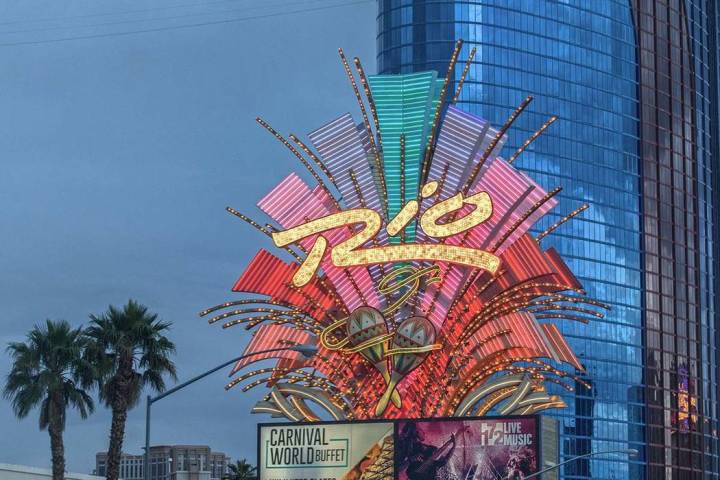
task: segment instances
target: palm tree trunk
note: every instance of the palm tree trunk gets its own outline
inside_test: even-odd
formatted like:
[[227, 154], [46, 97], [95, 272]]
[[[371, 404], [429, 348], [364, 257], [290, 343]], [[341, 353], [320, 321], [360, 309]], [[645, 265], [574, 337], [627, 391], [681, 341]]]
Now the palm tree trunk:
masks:
[[64, 480], [65, 465], [64, 452], [64, 446], [61, 421], [57, 418], [52, 418], [49, 423], [48, 428], [50, 438], [52, 469], [53, 480]]
[[132, 356], [125, 354], [121, 354], [119, 361], [119, 369], [113, 381], [114, 387], [110, 403], [112, 410], [112, 415], [106, 479], [109, 480], [118, 480], [127, 415], [130, 399], [130, 387], [132, 376]]
[[119, 476], [119, 471], [125, 427], [127, 416], [127, 407], [125, 402], [117, 402], [122, 404], [112, 409], [112, 417], [110, 437], [110, 442], [108, 452], [107, 469], [106, 480], [118, 480]]

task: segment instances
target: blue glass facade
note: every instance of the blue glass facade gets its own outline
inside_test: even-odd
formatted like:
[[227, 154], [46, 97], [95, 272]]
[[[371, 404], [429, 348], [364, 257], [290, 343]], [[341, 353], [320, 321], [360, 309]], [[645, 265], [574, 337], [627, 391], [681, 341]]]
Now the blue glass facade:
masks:
[[701, 380], [698, 390], [700, 421], [698, 443], [704, 471], [711, 471], [720, 477], [720, 446], [717, 441], [720, 416], [718, 372], [720, 368], [718, 363], [717, 280], [717, 252], [718, 212], [717, 205], [719, 154], [718, 144], [720, 132], [718, 128], [718, 37], [717, 22], [718, 16], [717, 3], [705, 0], [690, 0], [683, 4], [692, 56], [692, 64], [695, 116], [695, 145], [698, 192], [698, 222], [699, 290], [698, 301], [700, 306], [699, 323], [699, 341], [698, 376]]
[[718, 478], [717, 341], [715, 294], [717, 257], [715, 252], [717, 189], [717, 116], [712, 116], [717, 106], [717, 57], [714, 3], [702, 1], [657, 0], [653, 2], [633, 2], [639, 51], [639, 85], [643, 198], [644, 308], [645, 328], [646, 408], [648, 474], [649, 478]]
[[[472, 46], [478, 49], [459, 101], [461, 107], [499, 126], [528, 94], [536, 98], [511, 129], [504, 153], [507, 157], [554, 113], [560, 119], [515, 162], [547, 189], [563, 186], [559, 207], [536, 226], [538, 232], [587, 201], [592, 207], [542, 241], [544, 247], [557, 247], [592, 297], [613, 305], [606, 317], [586, 325], [566, 321], [561, 328], [585, 366], [591, 390], [578, 385], [575, 394], [557, 390], [569, 407], [552, 413], [560, 420], [562, 456], [566, 458], [591, 452], [630, 447], [641, 451], [638, 457], [611, 456], [574, 462], [562, 471], [564, 479], [679, 478], [717, 478], [717, 381], [713, 241], [713, 214], [714, 188], [712, 144], [717, 141], [717, 125], [711, 114], [716, 105], [716, 50], [712, 50], [715, 20], [705, 1], [688, 2], [687, 9], [672, 1], [663, 14], [653, 1], [536, 1], [506, 0], [458, 1], [379, 0], [378, 21], [378, 67], [380, 73], [403, 73], [434, 69], [443, 76], [456, 39], [466, 41], [458, 65], [464, 63]], [[677, 63], [690, 72], [696, 99], [673, 99], [674, 85], [668, 72], [668, 104], [679, 101], [680, 119], [656, 127], [669, 136], [682, 138], [689, 123], [693, 138], [680, 141], [686, 153], [681, 164], [688, 165], [667, 182], [659, 178], [664, 172], [658, 163], [663, 151], [650, 152], [644, 117], [650, 97], [643, 93], [649, 75], [657, 77], [658, 55], [668, 51], [668, 66]], [[668, 248], [675, 253], [666, 259], [658, 252], [656, 262], [682, 263], [683, 273], [694, 278], [672, 293], [657, 291], [657, 301], [673, 304], [673, 312], [656, 311], [658, 323], [672, 322], [672, 329], [657, 328], [660, 345], [653, 351], [646, 344], [655, 340], [645, 330], [648, 294], [647, 282], [667, 283], [671, 274], [648, 275], [648, 246], [662, 251]], [[669, 28], [667, 45], [657, 42], [652, 53], [640, 48], [641, 22], [654, 22], [657, 15], [665, 18], [665, 25], [683, 20], [690, 34], [685, 55], [674, 55], [671, 39], [679, 36]], [[665, 243], [661, 234], [648, 236], [645, 209], [653, 204], [659, 225], [665, 207], [678, 216], [683, 236]], [[688, 432], [680, 432], [678, 387], [688, 376], [688, 401], [696, 400], [700, 418]], [[645, 202], [651, 191], [645, 182], [654, 170], [659, 185], [683, 183], [668, 190], [677, 203]], [[653, 374], [661, 379], [656, 390], [648, 390], [646, 378]], [[667, 400], [652, 411], [648, 395]], [[651, 350], [662, 367], [648, 370]], [[694, 462], [701, 466], [676, 469]], [[687, 88], [682, 79], [676, 87]], [[649, 442], [663, 449], [648, 447]]]

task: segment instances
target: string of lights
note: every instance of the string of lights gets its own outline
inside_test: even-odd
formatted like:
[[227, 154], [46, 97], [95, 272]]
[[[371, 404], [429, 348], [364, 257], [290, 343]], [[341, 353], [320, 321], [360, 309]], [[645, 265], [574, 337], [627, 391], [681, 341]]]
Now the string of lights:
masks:
[[[362, 92], [342, 50], [338, 50], [363, 118], [357, 123], [347, 114], [308, 134], [308, 145], [291, 136], [299, 151], [264, 121], [258, 121], [291, 151], [313, 175], [316, 184], [309, 185], [295, 174], [287, 177], [258, 203], [259, 208], [285, 230], [262, 226], [282, 248], [294, 245], [308, 255], [299, 265], [289, 264], [262, 250], [233, 287], [234, 292], [265, 296], [292, 306], [251, 306], [216, 314], [214, 318], [251, 328], [274, 328], [272, 335], [256, 333], [246, 352], [273, 346], [298, 334], [319, 347], [317, 357], [297, 365], [322, 372], [322, 381], [295, 373], [282, 379], [306, 390], [277, 390], [277, 373], [265, 378], [254, 378], [243, 390], [266, 384], [272, 391], [253, 411], [282, 415], [291, 420], [313, 420], [319, 417], [305, 400], [313, 396], [347, 406], [324, 405], [337, 418], [387, 418], [497, 412], [518, 414], [565, 406], [562, 399], [545, 391], [544, 381], [571, 389], [563, 378], [575, 378], [559, 366], [580, 372], [584, 369], [553, 322], [559, 319], [586, 322], [602, 317], [607, 305], [587, 297], [580, 284], [556, 253], [542, 250], [529, 229], [555, 206], [560, 188], [547, 191], [501, 157], [492, 157], [507, 131], [533, 98], [529, 95], [496, 132], [483, 120], [449, 105], [443, 118], [450, 80], [462, 43], [458, 42], [441, 89], [435, 74], [367, 76], [355, 58]], [[548, 121], [523, 144], [527, 147], [555, 120]], [[313, 166], [336, 187], [342, 197], [333, 195]], [[499, 390], [491, 386], [509, 375], [514, 383]], [[387, 201], [392, 199], [393, 213], [390, 218], [384, 210]], [[421, 181], [427, 171], [438, 177]], [[476, 255], [492, 255], [481, 262]], [[472, 52], [462, 74], [467, 74]]]

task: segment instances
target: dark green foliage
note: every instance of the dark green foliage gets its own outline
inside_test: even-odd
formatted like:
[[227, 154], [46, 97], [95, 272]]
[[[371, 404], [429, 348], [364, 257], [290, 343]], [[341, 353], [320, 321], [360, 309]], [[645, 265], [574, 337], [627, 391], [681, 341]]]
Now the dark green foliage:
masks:
[[229, 472], [223, 478], [223, 480], [256, 480], [257, 476], [257, 468], [248, 463], [246, 459], [236, 461], [234, 464], [228, 464]]
[[54, 480], [63, 480], [65, 466], [62, 433], [65, 427], [66, 412], [68, 407], [76, 409], [84, 420], [94, 409], [94, 403], [87, 391], [91, 386], [97, 373], [90, 362], [83, 356], [87, 343], [81, 328], [73, 329], [68, 322], [47, 320], [44, 326], [36, 326], [28, 333], [26, 341], [10, 343], [7, 348], [13, 362], [11, 370], [7, 377], [3, 395], [11, 401], [13, 409], [17, 417], [24, 418], [36, 407], [40, 408], [39, 425], [41, 430], [48, 429], [50, 437]]
[[131, 299], [121, 310], [111, 305], [106, 312], [98, 316], [90, 315], [91, 322], [85, 333], [90, 342], [87, 351], [87, 357], [96, 366], [99, 373], [97, 379], [101, 401], [112, 409], [112, 420], [108, 456], [107, 479], [118, 480], [119, 464], [128, 410], [138, 404], [144, 386], [161, 393], [165, 388], [164, 376], [176, 377], [176, 370], [171, 358], [175, 351], [175, 345], [165, 336], [171, 323], [159, 321], [156, 314], [149, 313], [147, 308]]

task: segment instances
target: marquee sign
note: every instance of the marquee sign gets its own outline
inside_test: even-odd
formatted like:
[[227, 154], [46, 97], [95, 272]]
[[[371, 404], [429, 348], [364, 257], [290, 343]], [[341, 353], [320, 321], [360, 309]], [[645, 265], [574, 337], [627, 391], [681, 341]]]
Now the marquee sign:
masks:
[[[240, 325], [255, 332], [244, 352], [250, 353], [299, 344], [316, 344], [320, 351], [310, 360], [291, 350], [261, 354], [242, 360], [233, 368], [227, 389], [243, 384], [244, 391], [264, 384], [269, 392], [252, 410], [296, 421], [419, 418], [443, 416], [526, 415], [565, 405], [560, 397], [546, 392], [547, 381], [571, 391], [583, 368], [553, 320], [586, 322], [601, 317], [608, 306], [586, 297], [581, 285], [554, 249], [542, 249], [541, 239], [587, 208], [580, 206], [535, 236], [530, 229], [556, 206], [559, 188], [547, 192], [512, 163], [556, 118], [552, 117], [507, 160], [499, 156], [511, 125], [533, 98], [527, 97], [499, 130], [456, 105], [474, 55], [473, 48], [451, 101], [446, 101], [462, 42], [457, 43], [445, 79], [433, 71], [409, 74], [366, 76], [359, 59], [354, 58], [355, 74], [341, 50], [339, 54], [359, 105], [363, 121], [357, 124], [348, 112], [308, 134], [308, 143], [291, 134], [288, 140], [260, 118], [258, 122], [282, 143], [313, 177], [311, 184], [293, 172], [256, 204], [271, 221], [257, 221], [230, 207], [228, 211], [268, 236], [268, 249], [260, 249], [232, 288], [244, 296], [200, 312], [214, 323], [222, 320], [224, 329]], [[244, 372], [249, 365], [272, 360], [271, 365]]]
[[[557, 421], [536, 416], [527, 416], [350, 422], [272, 423], [258, 425], [258, 480], [407, 480], [468, 479], [479, 480], [520, 479], [535, 473], [550, 462], [558, 463], [558, 432]], [[555, 471], [542, 477], [549, 479], [558, 478]]]

